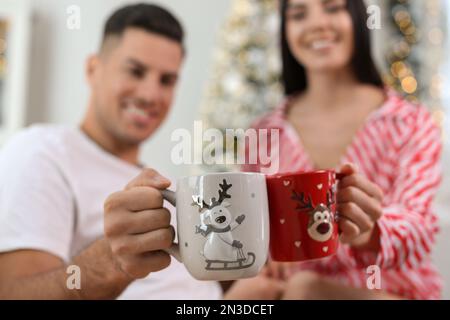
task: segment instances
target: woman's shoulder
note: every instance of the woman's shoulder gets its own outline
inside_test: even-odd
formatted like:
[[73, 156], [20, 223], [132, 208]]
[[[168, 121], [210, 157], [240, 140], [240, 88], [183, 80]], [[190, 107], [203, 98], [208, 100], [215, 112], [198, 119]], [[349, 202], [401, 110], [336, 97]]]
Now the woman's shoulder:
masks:
[[397, 92], [392, 89], [387, 89], [387, 98], [383, 114], [387, 118], [414, 127], [427, 124], [429, 125], [438, 126], [428, 108], [423, 104], [419, 102], [414, 102], [410, 101]]

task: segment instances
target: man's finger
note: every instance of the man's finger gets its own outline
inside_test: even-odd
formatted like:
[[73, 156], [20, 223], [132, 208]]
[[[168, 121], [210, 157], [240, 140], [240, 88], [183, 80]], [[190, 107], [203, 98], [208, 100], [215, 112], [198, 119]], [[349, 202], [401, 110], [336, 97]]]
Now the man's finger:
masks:
[[160, 229], [150, 232], [144, 234], [134, 235], [130, 235], [123, 238], [118, 241], [113, 247], [113, 251], [121, 255], [126, 256], [130, 256], [154, 251], [163, 250], [170, 248], [173, 242], [175, 235], [174, 228], [171, 226], [167, 228]]
[[160, 191], [154, 188], [150, 187], [137, 187], [128, 190], [116, 193], [113, 197], [108, 198], [105, 204], [105, 211], [110, 212], [114, 209], [118, 209], [134, 211], [141, 211], [153, 209], [157, 209], [162, 208], [163, 204], [163, 198]]
[[166, 178], [153, 169], [144, 169], [138, 176], [128, 183], [124, 190], [128, 190], [137, 187], [151, 187], [159, 189], [166, 189], [170, 186], [171, 182]]
[[146, 210], [132, 213], [126, 212], [111, 217], [109, 229], [110, 229], [110, 235], [137, 234], [145, 233], [162, 228], [166, 228], [170, 226], [171, 216], [170, 211], [164, 207], [160, 209]]

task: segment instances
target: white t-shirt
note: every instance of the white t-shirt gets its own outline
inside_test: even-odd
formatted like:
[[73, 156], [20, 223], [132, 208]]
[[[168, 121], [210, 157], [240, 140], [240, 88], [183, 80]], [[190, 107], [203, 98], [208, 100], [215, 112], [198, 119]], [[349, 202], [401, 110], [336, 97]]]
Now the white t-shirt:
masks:
[[[103, 235], [103, 205], [106, 198], [112, 193], [123, 189], [128, 182], [139, 174], [140, 169], [108, 153], [99, 147], [79, 129], [60, 126], [36, 125], [25, 130], [14, 137], [0, 150], [0, 253], [20, 249], [35, 249], [45, 251], [57, 256], [68, 262], [81, 251]], [[219, 283], [199, 281], [192, 278], [183, 265], [172, 259], [171, 265], [162, 271], [150, 274], [147, 278], [135, 281], [121, 294], [120, 299], [221, 299], [221, 291]], [[176, 222], [172, 214], [172, 224]]]

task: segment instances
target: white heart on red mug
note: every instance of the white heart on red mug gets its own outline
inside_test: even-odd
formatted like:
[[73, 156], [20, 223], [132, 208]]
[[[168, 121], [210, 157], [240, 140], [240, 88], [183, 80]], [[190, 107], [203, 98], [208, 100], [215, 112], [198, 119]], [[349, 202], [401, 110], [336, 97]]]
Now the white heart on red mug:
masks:
[[283, 183], [284, 186], [286, 187], [290, 185], [290, 181], [288, 180], [284, 180]]
[[326, 246], [322, 248], [323, 252], [327, 253], [329, 248], [327, 247], [329, 246]]
[[280, 223], [283, 224], [285, 223], [285, 219], [280, 219]]
[[323, 184], [318, 184], [317, 187], [319, 190], [322, 190], [323, 186]]
[[295, 243], [294, 243], [297, 248], [299, 248], [301, 245], [301, 241], [295, 241]]

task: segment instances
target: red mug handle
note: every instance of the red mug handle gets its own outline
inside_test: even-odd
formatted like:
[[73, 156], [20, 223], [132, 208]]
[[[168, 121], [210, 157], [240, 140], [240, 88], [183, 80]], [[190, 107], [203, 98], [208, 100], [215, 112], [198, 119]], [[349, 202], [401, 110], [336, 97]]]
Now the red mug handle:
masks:
[[[337, 180], [341, 180], [346, 177], [346, 175], [342, 173], [336, 173], [336, 178]], [[342, 232], [343, 231], [339, 229], [339, 236]], [[337, 216], [339, 216], [339, 213], [336, 211]]]

